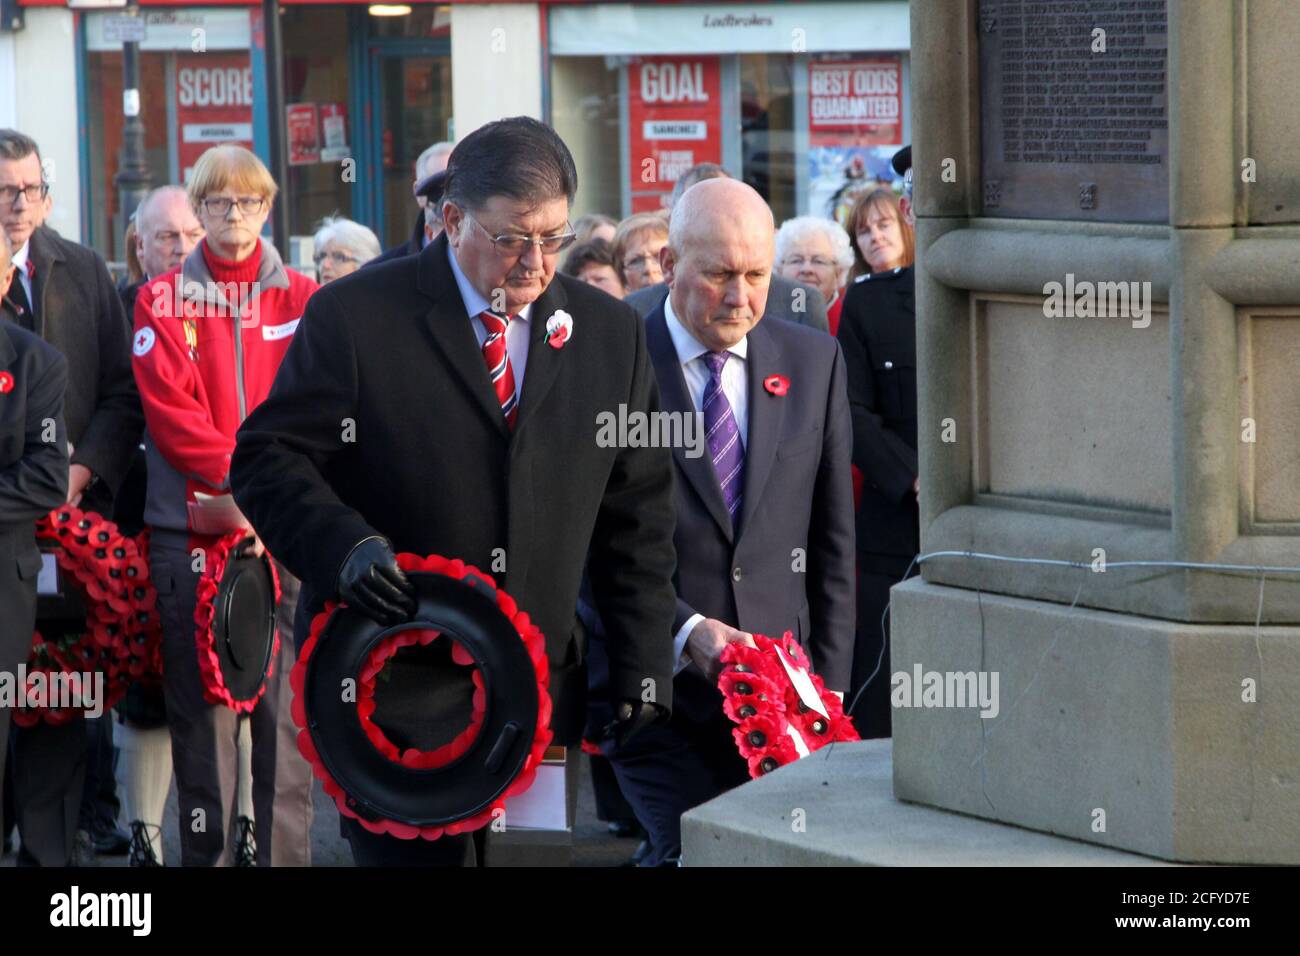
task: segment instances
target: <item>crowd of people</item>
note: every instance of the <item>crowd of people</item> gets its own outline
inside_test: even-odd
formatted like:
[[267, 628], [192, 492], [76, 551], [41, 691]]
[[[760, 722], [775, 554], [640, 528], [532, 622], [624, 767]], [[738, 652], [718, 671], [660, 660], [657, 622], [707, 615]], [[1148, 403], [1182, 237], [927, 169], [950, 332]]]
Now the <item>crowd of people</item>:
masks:
[[[130, 218], [126, 277], [114, 288], [103, 258], [46, 225], [52, 202], [37, 143], [13, 129], [0, 132], [0, 552], [18, 560], [0, 565], [0, 669], [17, 670], [33, 639], [82, 625], [37, 613], [35, 520], [65, 503], [112, 518], [127, 534], [149, 528], [149, 567], [162, 623], [162, 682], [137, 682], [111, 715], [19, 728], [0, 706], [6, 853], [16, 824], [20, 865], [84, 864], [95, 853], [129, 853], [132, 865], [309, 865], [312, 772], [294, 745], [289, 676], [312, 615], [336, 599], [380, 620], [401, 620], [412, 594], [395, 553], [442, 553], [488, 569], [498, 548], [510, 556], [505, 585], [548, 636], [556, 744], [588, 743], [599, 811], [617, 833], [643, 837], [634, 862], [670, 865], [680, 856], [680, 814], [746, 779], [715, 685], [724, 646], [792, 630], [828, 687], [842, 694], [863, 738], [889, 736], [887, 590], [908, 572], [919, 538], [910, 148], [894, 159], [907, 184], [902, 197], [886, 186], [862, 195], [844, 223], [807, 215], [776, 224], [763, 197], [713, 163], [682, 174], [665, 209], [617, 220], [596, 213], [568, 221], [578, 182], [566, 145], [545, 125], [520, 118], [488, 124], [457, 143], [435, 143], [417, 159], [412, 193], [420, 211], [410, 239], [386, 251], [370, 228], [341, 216], [324, 219], [314, 237], [315, 279], [288, 267], [262, 233], [279, 188], [259, 158], [239, 145], [214, 146], [198, 160], [189, 183], [153, 189]], [[279, 654], [246, 727], [233, 710], [207, 701], [195, 652], [196, 553], [228, 532], [232, 510], [260, 553], [273, 554], [282, 588]], [[702, 414], [710, 455], [644, 447], [598, 448], [589, 422], [617, 405]], [[481, 836], [404, 842], [340, 821], [358, 863], [467, 864], [482, 856]], [[162, 833], [163, 808], [174, 776], [180, 809], [178, 846]], [[570, 315], [573, 336], [548, 350], [531, 331]], [[354, 421], [359, 438], [340, 444], [339, 422]], [[251, 753], [251, 774], [239, 772], [241, 738]]]

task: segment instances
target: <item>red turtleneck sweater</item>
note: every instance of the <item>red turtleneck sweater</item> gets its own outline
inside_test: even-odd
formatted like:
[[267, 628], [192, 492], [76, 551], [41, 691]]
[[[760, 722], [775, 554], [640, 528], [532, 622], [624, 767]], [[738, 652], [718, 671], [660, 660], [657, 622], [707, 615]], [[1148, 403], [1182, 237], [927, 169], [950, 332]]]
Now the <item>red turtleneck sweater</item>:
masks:
[[254, 247], [253, 252], [243, 260], [237, 261], [224, 259], [217, 256], [205, 238], [201, 245], [203, 257], [214, 279], [222, 283], [252, 283], [257, 279], [261, 264], [262, 246], [260, 242]]

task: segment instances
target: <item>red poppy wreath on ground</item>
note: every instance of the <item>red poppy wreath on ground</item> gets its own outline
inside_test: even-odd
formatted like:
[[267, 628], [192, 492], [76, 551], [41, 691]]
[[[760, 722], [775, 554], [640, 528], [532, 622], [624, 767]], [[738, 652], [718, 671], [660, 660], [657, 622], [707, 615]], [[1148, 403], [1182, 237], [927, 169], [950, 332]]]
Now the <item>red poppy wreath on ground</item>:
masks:
[[[237, 530], [222, 537], [206, 551], [204, 568], [197, 586], [197, 601], [194, 615], [196, 626], [196, 643], [198, 662], [205, 700], [209, 703], [225, 705], [237, 713], [252, 713], [265, 692], [266, 681], [263, 681], [255, 696], [245, 700], [236, 700], [226, 683], [217, 652], [213, 625], [216, 611], [216, 600], [230, 555], [251, 536], [247, 530]], [[274, 634], [266, 676], [267, 680], [271, 677], [279, 648], [278, 627]], [[267, 554], [274, 590], [274, 598], [277, 606], [281, 597], [279, 576], [274, 563]]]
[[[534, 671], [538, 690], [538, 713], [533, 740], [521, 770], [501, 794], [480, 812], [450, 824], [419, 826], [383, 818], [371, 820], [360, 817], [350, 805], [348, 795], [327, 769], [311, 737], [305, 703], [305, 690], [310, 660], [333, 611], [340, 605], [327, 601], [322, 612], [317, 614], [290, 676], [293, 692], [292, 717], [298, 729], [297, 746], [343, 815], [356, 820], [368, 831], [403, 839], [436, 839], [480, 829], [505, 810], [505, 802], [529, 789], [553, 736], [550, 726], [553, 705], [548, 691], [549, 667], [543, 634], [505, 591], [497, 588], [491, 576], [458, 559], [400, 553], [396, 562], [407, 572], [440, 574], [458, 580], [477, 578], [491, 589], [497, 608], [509, 620], [526, 649]], [[390, 760], [412, 769], [431, 769], [450, 765], [471, 749], [485, 720], [486, 696], [483, 680], [477, 668], [473, 673], [474, 691], [470, 725], [450, 742], [431, 751], [400, 750], [373, 721], [375, 678], [386, 662], [406, 646], [428, 644], [442, 636], [436, 630], [411, 628], [383, 637], [368, 654], [357, 678], [357, 712], [365, 734], [375, 748]], [[472, 666], [476, 662], [466, 650], [453, 641], [452, 660], [459, 665]]]
[[[810, 672], [810, 661], [789, 630], [778, 641], [755, 633], [755, 648], [737, 643], [728, 644], [722, 654], [723, 668], [718, 685], [723, 697], [723, 709], [727, 717], [738, 725], [732, 732], [740, 754], [747, 761], [751, 778], [762, 776], [834, 741], [857, 741], [859, 737], [836, 694], [827, 691], [820, 677]], [[781, 658], [782, 653], [794, 671], [806, 674], [825, 712], [825, 716], [805, 703]]]
[[[104, 699], [100, 703], [105, 711], [118, 704], [134, 680], [158, 681], [161, 676], [161, 624], [156, 605], [157, 595], [149, 575], [147, 532], [129, 538], [112, 522], [95, 513], [65, 505], [39, 520], [36, 525], [37, 539], [57, 543], [56, 561], [66, 583], [70, 583], [87, 611], [85, 625], [80, 633], [64, 638], [46, 638], [35, 632], [27, 669], [27, 700], [44, 700], [42, 704], [14, 709], [14, 722], [28, 728], [42, 721], [60, 726], [88, 708], [51, 706], [48, 689], [60, 684], [69, 688], [72, 698], [84, 701], [94, 688], [85, 686], [85, 674], [104, 673]], [[43, 696], [37, 693], [39, 686], [47, 689]]]

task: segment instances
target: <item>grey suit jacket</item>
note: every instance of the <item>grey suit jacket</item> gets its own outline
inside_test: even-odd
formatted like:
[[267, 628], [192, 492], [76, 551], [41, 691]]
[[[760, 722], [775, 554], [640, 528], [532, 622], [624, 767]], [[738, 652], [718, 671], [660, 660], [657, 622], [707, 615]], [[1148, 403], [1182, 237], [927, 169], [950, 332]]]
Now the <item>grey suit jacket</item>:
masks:
[[[853, 437], [844, 358], [835, 339], [789, 323], [762, 319], [748, 334], [748, 417], [742, 503], [737, 528], [733, 528], [709, 454], [689, 458], [687, 448], [674, 447], [677, 566], [674, 581], [677, 597], [675, 631], [695, 612], [745, 630], [777, 637], [789, 629], [809, 653], [816, 671], [832, 690], [848, 689], [854, 642], [854, 519], [850, 462]], [[646, 319], [646, 344], [656, 372], [664, 411], [695, 412], [661, 307]], [[677, 710], [700, 721], [718, 706], [717, 690], [692, 665], [674, 681]], [[763, 383], [776, 374], [789, 380], [786, 395], [773, 394]]]
[[[824, 298], [818, 290], [774, 274], [771, 279], [767, 304], [764, 317], [780, 319], [809, 327], [816, 330], [829, 333], [826, 303]], [[643, 319], [648, 316], [666, 300], [669, 289], [664, 282], [631, 293], [623, 300], [634, 307]], [[796, 295], [797, 289], [802, 291], [802, 297]], [[797, 307], [801, 297], [802, 309]]]

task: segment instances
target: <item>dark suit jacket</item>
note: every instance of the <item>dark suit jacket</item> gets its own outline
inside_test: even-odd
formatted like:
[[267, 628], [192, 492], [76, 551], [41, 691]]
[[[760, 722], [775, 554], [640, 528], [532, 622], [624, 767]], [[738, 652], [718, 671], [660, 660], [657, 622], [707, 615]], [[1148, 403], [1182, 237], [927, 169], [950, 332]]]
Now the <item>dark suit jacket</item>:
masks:
[[[850, 466], [852, 427], [848, 409], [844, 361], [833, 338], [791, 324], [763, 319], [749, 332], [747, 349], [748, 411], [743, 497], [738, 534], [734, 534], [709, 453], [691, 459], [681, 446], [673, 450], [676, 479], [677, 608], [674, 631], [696, 612], [748, 631], [778, 637], [788, 628], [809, 652], [814, 668], [830, 689], [848, 690], [854, 641], [853, 508]], [[646, 338], [666, 411], [695, 412], [661, 306], [646, 320]], [[678, 711], [699, 721], [719, 711], [720, 695], [693, 664], [677, 675]], [[790, 380], [789, 393], [779, 397], [765, 390], [763, 380], [777, 373]], [[795, 549], [801, 549], [806, 562], [801, 565]]]
[[68, 487], [67, 435], [62, 413], [69, 364], [58, 351], [12, 323], [0, 321], [0, 373], [5, 384], [0, 387], [0, 667], [8, 669], [25, 659], [31, 644], [36, 603], [35, 580], [42, 564], [35, 540], [35, 521], [65, 501]]
[[853, 461], [864, 474], [863, 490], [858, 515], [858, 545], [860, 566], [879, 572], [902, 574], [919, 548], [919, 516], [917, 499], [912, 490], [917, 474], [917, 389], [913, 269], [909, 268], [861, 277], [847, 292], [838, 333], [847, 366], [854, 435]]
[[[512, 435], [504, 420], [447, 257], [448, 241], [442, 235], [420, 254], [362, 270], [328, 284], [313, 296], [268, 398], [249, 416], [238, 434], [230, 478], [236, 500], [272, 552], [303, 582], [303, 605], [313, 612], [335, 594], [339, 567], [354, 546], [369, 535], [385, 534], [397, 550], [458, 557], [491, 574], [495, 549], [504, 549], [506, 571], [496, 578], [545, 633], [558, 742], [573, 742], [581, 732], [585, 705], [584, 637], [575, 615], [580, 580], [589, 548], [594, 596], [608, 631], [611, 694], [640, 701], [645, 679], [653, 680], [657, 703], [671, 707], [672, 535], [672, 463], [667, 449], [599, 447], [596, 440], [599, 412], [658, 409], [659, 395], [645, 343], [644, 325], [632, 310], [590, 286], [559, 274], [532, 307], [530, 347], [518, 420]], [[559, 308], [573, 316], [573, 334], [561, 350], [547, 347], [544, 323]], [[341, 440], [348, 421], [355, 424], [355, 441]]]
[[[823, 332], [829, 332], [826, 303], [818, 289], [772, 274], [764, 318], [775, 318], [801, 325]], [[666, 283], [660, 283], [627, 295], [625, 299], [645, 319], [667, 299], [668, 289]], [[802, 309], [796, 311], [796, 290], [803, 290]]]
[[[65, 402], [67, 429], [74, 448], [72, 463], [86, 466], [105, 483], [107, 494], [89, 494], [82, 507], [104, 509], [127, 473], [143, 432], [143, 415], [132, 372], [130, 348], [132, 330], [102, 258], [95, 251], [64, 239], [49, 227], [39, 227], [30, 238], [30, 257], [35, 266], [33, 297], [37, 312], [34, 324], [28, 314], [19, 323], [62, 352], [68, 362], [68, 384]], [[5, 317], [17, 321], [14, 308], [6, 301], [3, 307]]]

